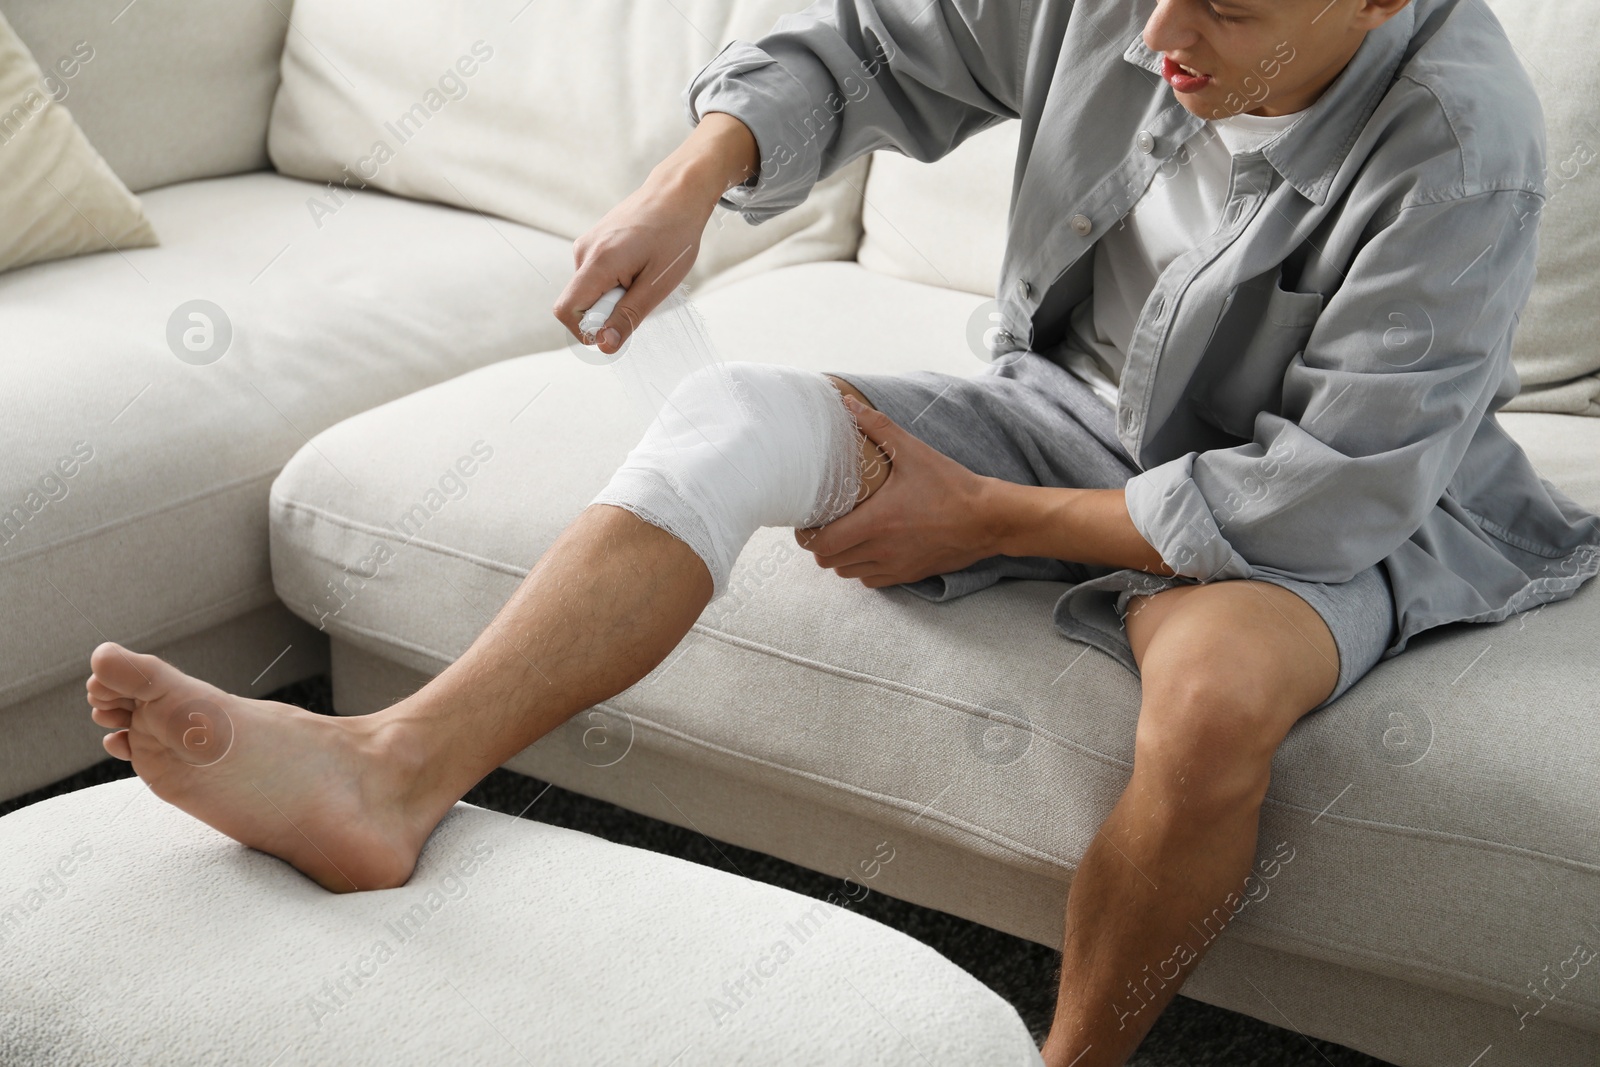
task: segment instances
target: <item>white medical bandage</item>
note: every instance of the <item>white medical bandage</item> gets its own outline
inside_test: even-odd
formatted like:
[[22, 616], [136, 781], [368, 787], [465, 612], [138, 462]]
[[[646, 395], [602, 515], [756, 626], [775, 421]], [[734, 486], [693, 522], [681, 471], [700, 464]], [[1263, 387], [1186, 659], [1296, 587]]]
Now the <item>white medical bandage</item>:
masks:
[[861, 485], [859, 431], [838, 390], [823, 374], [782, 366], [717, 360], [691, 308], [677, 294], [661, 307], [666, 315], [651, 314], [631, 338], [624, 358], [615, 363], [628, 393], [654, 400], [655, 420], [604, 489], [591, 502], [621, 507], [682, 540], [704, 560], [713, 578], [713, 600], [725, 592], [734, 562], [750, 537], [762, 526], [814, 527], [834, 520], [852, 510]]

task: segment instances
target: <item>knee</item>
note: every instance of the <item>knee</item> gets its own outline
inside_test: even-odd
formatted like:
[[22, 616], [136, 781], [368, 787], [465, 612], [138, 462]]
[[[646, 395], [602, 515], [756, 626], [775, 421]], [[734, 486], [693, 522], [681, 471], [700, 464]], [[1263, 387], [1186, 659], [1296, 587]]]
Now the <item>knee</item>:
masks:
[[594, 502], [621, 506], [684, 540], [707, 562], [718, 597], [745, 542], [761, 526], [816, 526], [835, 519], [854, 506], [860, 479], [855, 423], [833, 385], [821, 373], [744, 361], [699, 368], [661, 393], [659, 415]]
[[693, 394], [688, 404], [699, 414], [695, 429], [702, 437], [719, 436], [716, 453], [737, 459], [739, 470], [722, 472], [725, 479], [741, 476], [734, 488], [752, 510], [751, 518], [757, 526], [811, 526], [833, 521], [855, 506], [861, 475], [855, 424], [832, 380], [820, 373], [787, 366], [733, 360], [695, 373], [684, 385]]
[[1211, 655], [1179, 662], [1151, 664], [1142, 674], [1144, 695], [1136, 731], [1135, 772], [1154, 784], [1181, 791], [1186, 809], [1200, 812], [1247, 805], [1258, 807], [1267, 793], [1273, 756], [1292, 719], [1268, 685], [1266, 672], [1255, 670], [1246, 658]]

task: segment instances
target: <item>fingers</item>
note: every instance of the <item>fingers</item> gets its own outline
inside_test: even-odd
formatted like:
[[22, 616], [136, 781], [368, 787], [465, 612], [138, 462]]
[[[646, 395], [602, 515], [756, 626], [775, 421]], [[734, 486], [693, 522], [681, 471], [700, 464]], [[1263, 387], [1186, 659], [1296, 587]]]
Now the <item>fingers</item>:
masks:
[[552, 312], [575, 338], [588, 344], [581, 330], [582, 315], [612, 289], [621, 287], [627, 290], [592, 341], [603, 353], [616, 354], [649, 314], [679, 285], [695, 261], [696, 245], [693, 241], [679, 247], [668, 245], [644, 254], [603, 240], [595, 246], [577, 242], [574, 255], [578, 269], [557, 300]]
[[872, 541], [853, 546], [842, 551], [831, 555], [814, 554], [818, 567], [836, 570], [843, 577], [854, 577], [858, 575], [845, 573], [845, 568], [867, 563], [878, 564], [881, 557], [893, 546], [887, 546], [878, 541]]
[[[614, 354], [626, 343], [646, 317], [674, 288], [661, 283], [671, 275], [655, 272], [655, 284], [645, 279], [649, 266], [632, 277], [618, 278], [620, 272], [583, 268], [569, 282], [553, 310], [556, 316], [579, 341], [594, 344], [607, 354]], [[584, 337], [581, 324], [584, 313], [597, 304], [611, 289], [625, 287], [625, 293], [592, 339]]]
[[864, 546], [869, 547], [879, 538], [889, 533], [879, 518], [886, 491], [880, 490], [869, 499], [834, 521], [818, 528], [796, 531], [797, 542], [805, 549], [822, 558], [841, 557], [853, 550]]
[[626, 343], [646, 317], [679, 286], [696, 260], [698, 241], [692, 241], [677, 248], [665, 247], [638, 272], [632, 284], [608, 320], [606, 328], [601, 334], [599, 346], [603, 352], [613, 353]]
[[[851, 543], [835, 552], [828, 554], [812, 551], [817, 564], [821, 568], [833, 570], [840, 578], [856, 578], [875, 575], [885, 575], [895, 568], [890, 561], [895, 555], [895, 546], [879, 537], [873, 539]], [[830, 526], [808, 531], [796, 530], [797, 539], [804, 545], [802, 535], [819, 533], [825, 530], [831, 530], [834, 523]]]
[[[858, 509], [825, 526], [813, 528], [797, 528], [794, 532], [797, 544], [813, 554], [819, 567], [831, 569], [874, 563], [874, 558], [891, 546], [885, 546], [881, 539], [865, 537], [852, 529], [856, 524], [841, 529], [846, 520], [858, 513]], [[842, 570], [837, 570], [842, 577], [855, 577]]]
[[860, 403], [848, 394], [841, 394], [846, 406], [854, 416], [862, 433], [879, 447], [891, 462], [901, 458], [902, 453], [921, 442], [904, 431], [886, 415], [877, 409]]
[[[892, 576], [890, 563], [878, 557], [893, 547], [884, 545], [878, 540], [853, 546], [830, 556], [814, 554], [819, 567], [832, 570], [841, 578], [852, 579], [863, 578], [863, 584], [873, 587], [898, 584], [904, 579]], [[804, 534], [818, 532], [796, 530], [797, 540]], [[883, 579], [874, 582], [867, 579]]]
[[638, 284], [624, 295], [596, 338], [597, 347], [609, 354], [613, 354], [620, 349], [634, 333], [647, 315], [664, 299], [667, 293], [640, 292], [648, 287], [643, 284]]
[[581, 254], [575, 251], [575, 259], [579, 260], [579, 269], [569, 281], [558, 298], [552, 310], [554, 315], [573, 336], [581, 341], [580, 320], [584, 312], [594, 305], [608, 291], [619, 286], [625, 286], [633, 279], [620, 277], [618, 272], [605, 270], [595, 264], [585, 264], [581, 258]]
[[[623, 286], [619, 284], [607, 287], [591, 299], [575, 300], [572, 307], [559, 302], [555, 310], [557, 317], [581, 343], [597, 347], [606, 354], [615, 354], [634, 332], [645, 317], [660, 302], [637, 294], [632, 290], [627, 291], [603, 321], [602, 325], [591, 334], [584, 331], [584, 321], [590, 308], [603, 303], [607, 294]], [[585, 286], [580, 292], [588, 293], [589, 287]]]
[[881, 577], [888, 577], [884, 563], [874, 560], [869, 560], [845, 566], [833, 568], [838, 577], [846, 579]]
[[579, 322], [579, 336], [586, 344], [593, 343], [592, 339], [604, 326], [620, 301], [626, 294], [626, 289], [620, 285], [609, 290], [599, 298], [597, 302], [583, 313]]

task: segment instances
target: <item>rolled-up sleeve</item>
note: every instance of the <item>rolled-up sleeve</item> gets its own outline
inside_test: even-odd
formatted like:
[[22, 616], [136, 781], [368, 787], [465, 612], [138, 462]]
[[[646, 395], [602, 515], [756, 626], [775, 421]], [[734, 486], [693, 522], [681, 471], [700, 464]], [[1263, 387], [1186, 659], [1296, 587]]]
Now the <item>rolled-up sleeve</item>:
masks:
[[1146, 470], [1126, 483], [1126, 502], [1133, 524], [1177, 573], [1205, 580], [1249, 577], [1260, 572], [1306, 581], [1341, 583], [1388, 556], [1412, 536], [1446, 491], [1475, 433], [1501, 432], [1485, 413], [1509, 368], [1514, 323], [1534, 280], [1540, 195], [1519, 190], [1497, 190], [1402, 208], [1361, 248], [1284, 377], [1281, 413], [1259, 412], [1250, 444], [1190, 453]]
[[746, 123], [756, 138], [760, 156], [760, 172], [725, 194], [720, 203], [756, 224], [802, 203], [816, 182], [868, 151], [888, 147], [923, 161], [936, 160], [971, 135], [1002, 119], [1019, 115], [1030, 3], [992, 3], [976, 0], [823, 0], [802, 12], [780, 17], [771, 32], [754, 42], [733, 41], [693, 78], [683, 97], [691, 125], [711, 110], [728, 113]]

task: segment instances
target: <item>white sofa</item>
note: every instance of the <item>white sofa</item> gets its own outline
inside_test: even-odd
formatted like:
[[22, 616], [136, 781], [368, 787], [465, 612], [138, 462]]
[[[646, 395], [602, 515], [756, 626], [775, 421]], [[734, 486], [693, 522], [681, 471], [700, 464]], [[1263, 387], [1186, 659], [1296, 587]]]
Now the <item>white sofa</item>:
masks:
[[[277, 70], [338, 47], [308, 24], [289, 36], [272, 5], [144, 0], [108, 28], [86, 0], [0, 0], [0, 8], [39, 56], [94, 32], [107, 36], [67, 103], [105, 158], [144, 199], [163, 246], [38, 266], [0, 276], [1, 402], [28, 416], [6, 424], [6, 501], [77, 440], [93, 441], [96, 457], [0, 556], [0, 585], [14, 621], [0, 646], [0, 789], [11, 796], [83, 768], [102, 754], [80, 699], [86, 653], [105, 635], [156, 652], [227, 687], [256, 694], [331, 667], [339, 711], [368, 712], [421, 683], [461, 651], [626, 452], [640, 429], [609, 372], [574, 359], [547, 310], [569, 269], [571, 236], [368, 191], [323, 229], [308, 222], [306, 203], [322, 186], [263, 168]], [[1073, 868], [1131, 769], [1138, 683], [1110, 658], [1061, 638], [1049, 623], [1058, 585], [1014, 581], [942, 606], [840, 580], [817, 569], [784, 530], [763, 530], [742, 556], [730, 594], [651, 677], [520, 754], [512, 769], [840, 876], [888, 839], [899, 857], [876, 884], [886, 892], [1056, 947]], [[1600, 1060], [1600, 966], [1564, 976], [1600, 909], [1600, 842], [1592, 828], [1599, 785], [1600, 595], [1590, 583], [1569, 600], [1498, 624], [1433, 630], [1293, 731], [1279, 754], [1261, 828], [1262, 855], [1294, 853], [1214, 945], [1184, 993], [1403, 1064], [1589, 1064]], [[840, 173], [803, 218], [731, 235], [697, 276], [696, 300], [723, 355], [824, 369], [980, 371], [968, 336], [985, 328], [1006, 207], [1013, 128], [998, 127], [930, 167], [882, 154]], [[1541, 378], [1542, 349], [1517, 352], [1529, 390], [1500, 421], [1548, 478], [1586, 508], [1600, 507], [1600, 390], [1587, 380]], [[1591, 227], [1550, 225], [1535, 302], [1525, 314], [1523, 344], [1594, 332], [1571, 308], [1592, 287], [1559, 257], [1595, 246]], [[235, 321], [234, 351], [208, 368], [188, 367], [166, 351], [163, 328], [171, 309], [194, 296], [215, 300]], [[789, 2], [696, 6], [722, 20], [705, 49]], [[1535, 80], [1543, 92], [1590, 93], [1588, 81], [1558, 68]], [[631, 88], [675, 100], [681, 80]], [[378, 542], [395, 546], [393, 564], [369, 566]], [[1581, 169], [1561, 205], [1586, 203]], [[593, 68], [596, 80], [662, 75]], [[530, 133], [571, 141], [575, 128]]]
[[[227, 688], [257, 696], [327, 669], [327, 638], [295, 617], [274, 594], [268, 568], [267, 489], [283, 465], [309, 438], [346, 417], [483, 365], [557, 346], [566, 335], [549, 311], [571, 270], [571, 233], [560, 235], [463, 210], [357, 191], [330, 217], [311, 206], [331, 199], [325, 182], [287, 177], [270, 168], [266, 144], [291, 6], [279, 0], [143, 0], [114, 19], [89, 0], [2, 0], [0, 10], [45, 68], [86, 41], [93, 56], [70, 81], [64, 102], [100, 154], [143, 200], [161, 246], [52, 262], [0, 274], [0, 595], [11, 620], [0, 640], [0, 797], [14, 796], [62, 778], [102, 758], [100, 731], [80, 713], [87, 652], [107, 636], [156, 653]], [[854, 255], [865, 159], [784, 224], [756, 231], [721, 212], [697, 283], [798, 259]], [[167, 344], [168, 317], [193, 298], [210, 300], [230, 318], [234, 336], [223, 358], [202, 367], [178, 360]], [[92, 457], [34, 514], [24, 504], [60, 459], [81, 444]], [[678, 110], [669, 102], [670, 119], [638, 152], [662, 154], [682, 136]]]

